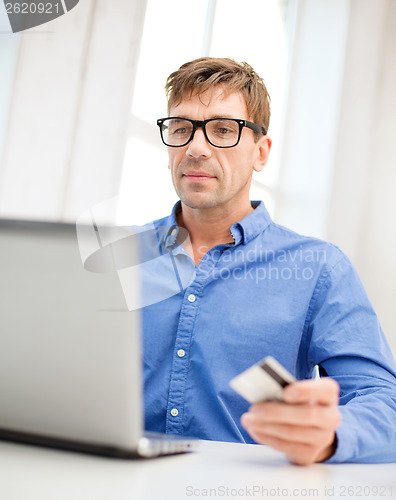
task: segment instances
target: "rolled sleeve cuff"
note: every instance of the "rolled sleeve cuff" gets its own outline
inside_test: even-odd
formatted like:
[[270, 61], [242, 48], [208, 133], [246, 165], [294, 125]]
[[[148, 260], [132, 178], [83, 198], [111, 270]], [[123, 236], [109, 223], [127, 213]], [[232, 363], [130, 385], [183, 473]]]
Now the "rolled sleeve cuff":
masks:
[[356, 456], [357, 437], [355, 428], [356, 424], [355, 419], [351, 418], [349, 413], [344, 406], [340, 408], [342, 419], [341, 423], [336, 430], [337, 446], [335, 453], [327, 460], [322, 463], [329, 463], [327, 464], [338, 463], [353, 462]]

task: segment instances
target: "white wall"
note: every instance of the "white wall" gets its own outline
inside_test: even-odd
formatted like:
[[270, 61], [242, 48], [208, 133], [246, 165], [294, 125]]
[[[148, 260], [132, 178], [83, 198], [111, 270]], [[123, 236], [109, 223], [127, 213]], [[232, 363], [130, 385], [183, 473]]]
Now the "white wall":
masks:
[[20, 34], [20, 45], [7, 131], [5, 135], [0, 174], [0, 216], [73, 220], [86, 208], [117, 193], [119, 188], [134, 77], [141, 35], [141, 22], [144, 12], [145, 0], [86, 0], [80, 3], [69, 13], [43, 26]]
[[291, 57], [289, 82], [284, 131], [281, 145], [282, 149], [279, 180], [276, 193], [276, 206], [274, 217], [278, 222], [299, 232], [324, 238], [326, 234], [326, 222], [330, 193], [329, 187], [334, 163], [334, 150], [338, 127], [339, 112], [344, 70], [344, 57], [348, 34], [349, 0], [298, 0], [297, 7], [295, 31]]
[[392, 348], [396, 354], [396, 327], [394, 317], [396, 309], [396, 232], [393, 226], [393, 219], [396, 214], [396, 150], [395, 146], [396, 128], [396, 2], [392, 0], [298, 0], [297, 5], [297, 19], [291, 64], [289, 93], [286, 115], [280, 178], [277, 188], [274, 218], [279, 222], [300, 232], [320, 237], [337, 244], [350, 258], [357, 268], [377, 312]]
[[392, 0], [352, 0], [345, 65], [345, 71], [336, 145], [327, 233], [328, 237], [346, 251], [358, 269], [393, 348], [396, 354], [396, 325], [395, 321], [396, 303], [396, 234], [394, 222], [396, 213], [396, 96], [396, 2]]
[[11, 28], [7, 17], [4, 4], [0, 1], [0, 177], [1, 175], [1, 153], [3, 149], [5, 141], [5, 137], [8, 125], [8, 121], [10, 106], [13, 90], [13, 86], [16, 66], [17, 62], [20, 37], [19, 35], [14, 35], [10, 33]]

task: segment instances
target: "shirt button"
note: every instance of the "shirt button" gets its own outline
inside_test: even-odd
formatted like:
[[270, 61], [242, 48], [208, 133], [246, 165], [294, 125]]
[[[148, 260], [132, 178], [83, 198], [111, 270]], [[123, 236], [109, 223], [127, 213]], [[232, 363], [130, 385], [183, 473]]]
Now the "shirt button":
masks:
[[177, 352], [177, 355], [180, 357], [184, 357], [185, 355], [185, 351], [183, 349], [179, 349]]
[[196, 300], [196, 296], [194, 294], [190, 294], [188, 297], [188, 301], [193, 302]]
[[171, 415], [175, 417], [176, 416], [177, 416], [179, 412], [178, 411], [176, 408], [173, 408], [171, 411]]

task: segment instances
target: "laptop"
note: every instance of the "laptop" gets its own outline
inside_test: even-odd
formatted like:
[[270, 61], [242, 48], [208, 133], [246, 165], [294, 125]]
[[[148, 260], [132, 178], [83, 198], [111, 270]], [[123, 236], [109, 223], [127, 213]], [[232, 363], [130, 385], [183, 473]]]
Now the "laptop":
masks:
[[[72, 224], [30, 221], [0, 220], [0, 438], [10, 440], [118, 457], [147, 457], [184, 452], [195, 449], [199, 440], [169, 435], [149, 435], [144, 433], [140, 316], [139, 309], [128, 309], [118, 273], [110, 269], [105, 272], [90, 272], [84, 268], [77, 238], [76, 226]], [[131, 245], [130, 252], [139, 252]], [[139, 288], [136, 284], [135, 295], [139, 294]]]

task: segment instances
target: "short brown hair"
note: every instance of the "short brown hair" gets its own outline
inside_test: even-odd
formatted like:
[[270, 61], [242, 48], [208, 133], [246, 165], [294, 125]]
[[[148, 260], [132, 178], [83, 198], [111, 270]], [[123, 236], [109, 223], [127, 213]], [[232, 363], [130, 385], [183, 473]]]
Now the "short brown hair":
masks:
[[267, 133], [270, 120], [270, 98], [264, 82], [249, 64], [245, 62], [240, 63], [230, 58], [220, 58], [202, 57], [186, 63], [168, 77], [165, 88], [168, 101], [168, 114], [172, 105], [177, 104], [186, 96], [198, 95], [218, 84], [224, 85], [226, 93], [237, 91], [241, 92], [245, 100], [249, 117], [254, 122], [262, 126]]

